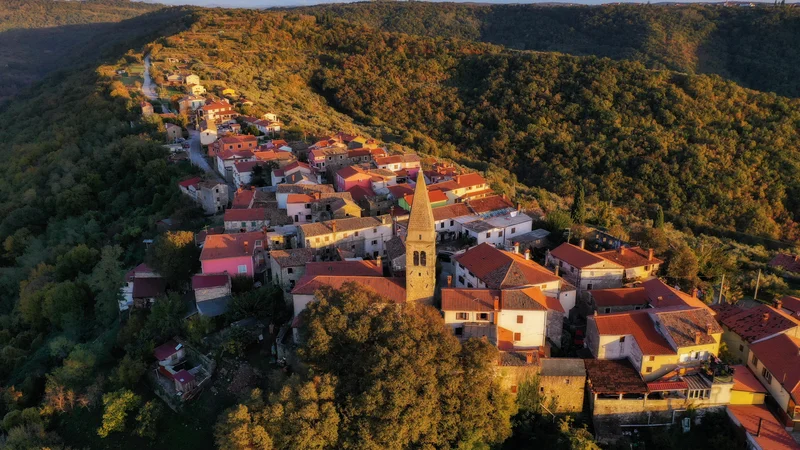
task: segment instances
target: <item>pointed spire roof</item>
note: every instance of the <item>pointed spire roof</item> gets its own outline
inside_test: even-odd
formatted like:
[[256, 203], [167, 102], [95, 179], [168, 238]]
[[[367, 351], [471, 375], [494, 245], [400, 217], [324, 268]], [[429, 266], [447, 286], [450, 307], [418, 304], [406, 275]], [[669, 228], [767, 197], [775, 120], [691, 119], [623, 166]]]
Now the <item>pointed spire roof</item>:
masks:
[[408, 228], [409, 230], [430, 231], [434, 230], [434, 219], [427, 188], [422, 169], [418, 173], [417, 182], [414, 194], [414, 201], [412, 205], [411, 210]]

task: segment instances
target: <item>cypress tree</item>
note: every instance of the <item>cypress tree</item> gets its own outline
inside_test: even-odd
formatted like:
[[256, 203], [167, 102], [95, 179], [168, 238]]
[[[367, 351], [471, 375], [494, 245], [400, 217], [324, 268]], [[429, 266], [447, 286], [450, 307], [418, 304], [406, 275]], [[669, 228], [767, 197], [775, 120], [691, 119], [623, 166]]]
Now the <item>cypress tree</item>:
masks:
[[573, 203], [571, 213], [573, 219], [576, 224], [583, 224], [585, 217], [585, 193], [583, 185], [579, 184], [575, 194]]
[[663, 227], [664, 225], [664, 216], [663, 209], [659, 206], [657, 211], [657, 215], [654, 221], [653, 228], [654, 228], [658, 229]]

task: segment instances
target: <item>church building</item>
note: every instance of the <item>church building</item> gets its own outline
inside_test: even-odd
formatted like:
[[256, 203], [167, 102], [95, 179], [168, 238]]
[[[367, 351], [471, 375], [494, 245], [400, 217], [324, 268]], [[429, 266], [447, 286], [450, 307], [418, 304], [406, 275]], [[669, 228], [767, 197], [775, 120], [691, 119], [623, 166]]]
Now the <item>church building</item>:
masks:
[[414, 201], [411, 209], [406, 240], [406, 303], [414, 302], [432, 305], [436, 281], [436, 235], [434, 218], [424, 177], [421, 170], [417, 177], [417, 182], [414, 195]]

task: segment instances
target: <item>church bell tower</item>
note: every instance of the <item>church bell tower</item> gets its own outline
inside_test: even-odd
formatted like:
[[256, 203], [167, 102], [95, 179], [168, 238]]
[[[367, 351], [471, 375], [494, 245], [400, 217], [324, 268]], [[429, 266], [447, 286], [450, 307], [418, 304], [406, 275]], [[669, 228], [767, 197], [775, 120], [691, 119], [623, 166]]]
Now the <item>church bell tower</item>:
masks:
[[427, 188], [422, 170], [420, 170], [418, 176], [410, 214], [406, 244], [406, 303], [421, 303], [431, 305], [433, 301], [436, 278], [436, 235], [434, 219]]

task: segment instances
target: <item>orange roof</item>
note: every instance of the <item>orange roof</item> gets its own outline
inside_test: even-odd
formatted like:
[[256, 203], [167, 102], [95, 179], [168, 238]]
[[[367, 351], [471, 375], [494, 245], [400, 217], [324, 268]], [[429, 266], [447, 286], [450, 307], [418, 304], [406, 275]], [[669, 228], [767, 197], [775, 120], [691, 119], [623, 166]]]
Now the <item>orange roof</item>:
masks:
[[404, 303], [406, 294], [404, 284], [404, 280], [400, 278], [392, 278], [373, 276], [331, 276], [319, 275], [311, 276], [305, 275], [298, 283], [296, 287], [292, 290], [292, 294], [301, 294], [312, 295], [323, 286], [329, 286], [335, 289], [340, 289], [345, 283], [354, 282], [369, 290], [386, 298], [395, 303]]
[[302, 203], [307, 203], [312, 202], [316, 199], [310, 195], [304, 194], [289, 194], [287, 197], [287, 204]]
[[428, 187], [429, 191], [438, 190], [445, 191], [445, 192], [453, 190], [459, 188], [458, 184], [455, 181], [449, 180], [438, 183], [432, 184]]
[[772, 375], [792, 396], [796, 402], [800, 402], [800, 339], [795, 338], [785, 334], [781, 334], [775, 337], [750, 345], [750, 349], [768, 370]]
[[257, 137], [250, 135], [228, 135], [219, 139], [218, 142], [225, 144], [230, 144], [246, 142], [253, 141], [257, 141]]
[[357, 261], [343, 261], [321, 262], [310, 262], [306, 265], [305, 276], [327, 275], [328, 276], [357, 276], [364, 277], [369, 276], [378, 277], [382, 277], [383, 273], [382, 266], [370, 261], [359, 260]]
[[518, 289], [506, 289], [502, 291], [502, 296], [501, 309], [518, 310], [540, 310], [544, 309], [565, 312], [559, 301], [555, 298], [544, 295], [540, 288], [536, 287], [530, 287]]
[[655, 329], [655, 325], [649, 315], [646, 311], [631, 311], [629, 312], [592, 316], [589, 320], [594, 320], [601, 335], [631, 335], [635, 338], [637, 343], [644, 355], [658, 355], [675, 354], [675, 353], [664, 337]]
[[295, 158], [290, 152], [286, 152], [280, 151], [276, 152], [271, 150], [267, 151], [257, 151], [253, 154], [256, 158], [262, 161], [281, 160], [287, 160]]
[[500, 250], [489, 244], [483, 243], [454, 258], [461, 264], [483, 281], [489, 288], [500, 288], [542, 284], [562, 280], [545, 268], [531, 260], [526, 260], [522, 255]]
[[[768, 450], [799, 450], [800, 446], [766, 407], [762, 405], [728, 405], [728, 410], [753, 438], [761, 449]], [[759, 434], [759, 425], [760, 423], [761, 429]]]
[[485, 312], [494, 311], [494, 299], [500, 297], [500, 290], [480, 289], [472, 289], [442, 288], [441, 293], [442, 302], [441, 305], [441, 311], [476, 311]]
[[200, 257], [200, 261], [230, 258], [244, 256], [253, 256], [256, 247], [255, 242], [264, 240], [264, 233], [259, 231], [251, 232], [231, 234], [220, 234], [207, 236]]
[[234, 221], [238, 222], [241, 221], [257, 221], [266, 219], [266, 209], [262, 208], [254, 208], [250, 209], [227, 209], [224, 213], [223, 219], [225, 222]]
[[434, 220], [437, 221], [456, 218], [457, 217], [467, 216], [472, 214], [469, 208], [463, 203], [455, 203], [457, 204], [448, 205], [435, 208], [432, 209], [433, 213]]
[[455, 183], [462, 188], [486, 184], [486, 180], [484, 179], [482, 175], [476, 172], [462, 175], [456, 175], [454, 178]]
[[780, 300], [781, 304], [781, 308], [789, 311], [796, 316], [800, 316], [800, 298], [795, 297], [791, 296], [785, 296]]
[[608, 262], [611, 266], [615, 266], [622, 269], [622, 266], [616, 263], [609, 261], [602, 257], [579, 247], [568, 243], [563, 243], [558, 247], [551, 251], [551, 255], [556, 258], [567, 263], [572, 266], [578, 268], [583, 268], [604, 262]]
[[[447, 201], [447, 196], [441, 191], [429, 191], [428, 193], [429, 201], [432, 203]], [[408, 194], [403, 197], [406, 202], [409, 206], [413, 206], [413, 202], [414, 194]]]
[[685, 308], [702, 308], [714, 315], [714, 311], [706, 304], [702, 300], [668, 286], [662, 281], [656, 278], [645, 281], [641, 285], [647, 292], [650, 303], [653, 308], [666, 308], [670, 307]]
[[651, 260], [649, 250], [645, 250], [639, 247], [633, 247], [629, 248], [621, 247], [619, 249], [595, 253], [598, 255], [608, 260], [616, 263], [626, 268], [626, 269], [646, 266], [656, 264], [662, 264], [663, 261], [653, 256]]
[[734, 383], [733, 390], [747, 392], [762, 393], [766, 393], [767, 389], [762, 385], [748, 367], [744, 365], [735, 365], [730, 367], [734, 370]]
[[482, 198], [473, 200], [469, 200], [469, 206], [474, 212], [478, 214], [507, 209], [513, 209], [514, 205], [510, 201], [499, 195], [493, 195]]
[[201, 177], [194, 177], [183, 181], [179, 182], [179, 186], [187, 188], [190, 186], [192, 186], [196, 185], [201, 181]]
[[589, 291], [598, 307], [630, 306], [643, 305], [647, 305], [648, 301], [647, 294], [644, 288], [639, 287], [637, 288], [625, 288], [603, 289], [593, 290]]

